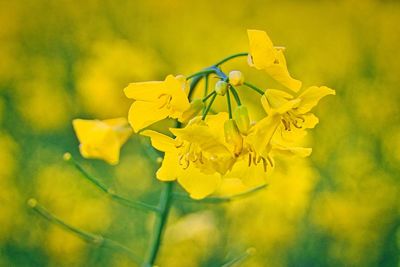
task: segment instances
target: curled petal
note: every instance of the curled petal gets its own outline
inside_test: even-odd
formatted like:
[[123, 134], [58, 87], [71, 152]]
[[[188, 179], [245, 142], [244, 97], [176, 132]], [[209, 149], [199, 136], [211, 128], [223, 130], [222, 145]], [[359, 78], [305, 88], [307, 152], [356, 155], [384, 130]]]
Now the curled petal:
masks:
[[177, 142], [176, 140], [170, 137], [155, 131], [150, 130], [146, 130], [140, 133], [140, 134], [151, 138], [151, 143], [153, 147], [160, 151], [166, 152], [169, 151], [175, 151]]
[[315, 107], [322, 98], [328, 95], [334, 95], [336, 94], [335, 90], [333, 90], [325, 86], [317, 87], [319, 86], [312, 86], [305, 90], [299, 97], [301, 100], [301, 102], [298, 108], [299, 113], [303, 114], [308, 112], [314, 107]]

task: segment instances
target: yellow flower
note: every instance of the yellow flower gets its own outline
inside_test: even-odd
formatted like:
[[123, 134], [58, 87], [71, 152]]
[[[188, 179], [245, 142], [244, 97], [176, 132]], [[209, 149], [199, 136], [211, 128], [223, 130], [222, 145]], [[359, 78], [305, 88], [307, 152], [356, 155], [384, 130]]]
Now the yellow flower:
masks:
[[301, 81], [295, 79], [291, 77], [288, 71], [285, 58], [283, 53], [283, 49], [279, 49], [274, 47], [272, 42], [265, 31], [255, 30], [248, 30], [249, 46], [250, 53], [249, 54], [249, 65], [256, 68], [260, 70], [264, 70], [274, 79], [283, 85], [292, 90], [296, 92], [300, 89], [302, 84]]
[[[274, 165], [273, 155], [280, 155], [290, 156], [294, 155], [304, 157], [308, 156], [311, 152], [311, 148], [296, 147], [281, 138], [281, 133], [278, 131], [281, 124], [281, 117], [279, 113], [272, 113], [252, 125], [247, 132], [243, 132], [237, 131], [237, 134], [242, 133], [241, 151], [234, 150], [235, 154], [237, 157], [236, 161], [227, 177], [241, 178], [244, 183], [252, 185], [260, 184], [267, 176], [268, 169], [272, 169]], [[235, 140], [239, 140], [239, 138], [235, 136]], [[239, 144], [239, 141], [234, 142]]]
[[150, 137], [153, 147], [165, 153], [163, 162], [156, 175], [159, 180], [166, 181], [170, 181], [177, 180], [192, 198], [199, 199], [203, 198], [213, 193], [219, 185], [221, 180], [221, 175], [225, 174], [232, 166], [235, 162], [235, 158], [224, 139], [224, 122], [229, 119], [226, 113], [220, 113], [216, 115], [209, 115], [204, 122], [198, 117], [192, 120], [185, 128], [177, 129], [169, 129], [176, 137], [175, 139], [154, 131], [148, 130], [142, 132], [141, 134]]
[[80, 152], [83, 157], [88, 158], [102, 159], [108, 163], [114, 165], [118, 163], [119, 161], [120, 148], [126, 141], [132, 133], [127, 120], [124, 118], [117, 118], [100, 121], [101, 120], [89, 120], [77, 119], [73, 120], [73, 126], [80, 144]]
[[307, 89], [297, 97], [295, 98], [291, 95], [280, 90], [272, 89], [268, 89], [262, 97], [261, 100], [264, 110], [271, 116], [278, 115], [284, 126], [285, 131], [292, 131], [296, 129], [301, 129], [314, 128], [318, 122], [318, 118], [310, 112], [313, 107], [315, 107], [322, 98], [328, 95], [335, 95], [335, 91], [325, 86], [318, 87], [316, 86], [312, 86]]
[[164, 81], [141, 82], [129, 84], [124, 90], [125, 94], [127, 97], [135, 100], [130, 109], [128, 119], [135, 132], [137, 132], [146, 127], [156, 122], [168, 117], [178, 119], [182, 117], [183, 112], [190, 108], [190, 105], [187, 96], [187, 86], [186, 79], [182, 76], [176, 76], [168, 75]]

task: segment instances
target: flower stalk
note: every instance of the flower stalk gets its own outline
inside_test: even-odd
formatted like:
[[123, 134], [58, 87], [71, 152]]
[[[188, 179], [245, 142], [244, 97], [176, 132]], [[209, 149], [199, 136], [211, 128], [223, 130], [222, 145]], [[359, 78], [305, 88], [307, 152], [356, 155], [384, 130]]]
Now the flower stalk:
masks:
[[112, 189], [107, 186], [98, 179], [84, 169], [82, 165], [74, 159], [70, 153], [64, 153], [64, 160], [71, 163], [82, 175], [85, 178], [89, 181], [99, 189], [108, 195], [114, 200], [125, 206], [142, 210], [146, 211], [159, 212], [158, 208], [149, 204], [140, 201], [136, 201], [130, 200], [118, 194]]
[[158, 207], [159, 212], [156, 215], [156, 219], [153, 236], [150, 246], [150, 250], [148, 258], [143, 267], [152, 267], [157, 257], [158, 252], [160, 248], [160, 245], [167, 221], [172, 202], [172, 193], [174, 184], [171, 182], [166, 182], [162, 191]]

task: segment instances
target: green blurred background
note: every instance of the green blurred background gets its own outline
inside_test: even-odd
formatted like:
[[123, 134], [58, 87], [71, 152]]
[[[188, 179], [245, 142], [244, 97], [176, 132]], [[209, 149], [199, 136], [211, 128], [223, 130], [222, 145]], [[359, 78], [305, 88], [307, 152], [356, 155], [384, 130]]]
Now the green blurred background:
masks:
[[[0, 1], [0, 266], [136, 266], [125, 254], [87, 244], [72, 234], [48, 222], [27, 208], [26, 199], [34, 197], [51, 211], [72, 225], [117, 240], [142, 256], [146, 252], [154, 218], [146, 213], [119, 206], [81, 177], [73, 167], [62, 161], [62, 154], [69, 150], [89, 170], [123, 195], [156, 203], [161, 185], [152, 177], [157, 167], [152, 160], [145, 156], [141, 138], [134, 136], [123, 149], [120, 165], [111, 167], [99, 161], [81, 160], [71, 124], [72, 118], [108, 118], [126, 116], [130, 101], [125, 98], [122, 90], [130, 81], [161, 80], [169, 73], [190, 74], [230, 54], [247, 50], [246, 28], [266, 30], [275, 44], [286, 46], [289, 71], [307, 85], [326, 85], [336, 90], [337, 96], [324, 99], [316, 110], [321, 122], [307, 139], [314, 149], [312, 156], [305, 160], [295, 159], [280, 163], [268, 182], [269, 188], [244, 200], [222, 205], [176, 203], [172, 212], [158, 264], [162, 266], [217, 266], [253, 246], [257, 252], [239, 266], [399, 266], [400, 242], [399, 190], [400, 166], [400, 55], [400, 3], [396, 1], [101, 1]], [[269, 80], [254, 77], [255, 83], [265, 88], [272, 86]], [[243, 61], [237, 60], [233, 67], [247, 68]]]

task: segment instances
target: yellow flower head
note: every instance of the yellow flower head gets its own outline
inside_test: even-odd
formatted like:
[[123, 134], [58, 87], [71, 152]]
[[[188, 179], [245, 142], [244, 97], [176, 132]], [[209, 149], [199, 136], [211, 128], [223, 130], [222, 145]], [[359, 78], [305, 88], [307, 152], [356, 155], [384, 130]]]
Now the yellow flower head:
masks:
[[73, 120], [73, 127], [80, 143], [80, 152], [83, 157], [88, 158], [102, 159], [108, 163], [114, 165], [118, 163], [119, 161], [120, 148], [126, 141], [132, 133], [127, 120], [124, 118], [118, 118], [114, 119], [110, 119], [101, 121], [99, 120], [89, 120], [77, 119]]
[[186, 79], [182, 76], [176, 76], [168, 75], [164, 81], [141, 82], [129, 84], [124, 90], [126, 96], [131, 99], [135, 100], [130, 109], [128, 119], [135, 132], [137, 132], [150, 125], [165, 118], [169, 117], [177, 119], [181, 119], [182, 115], [190, 106], [187, 96], [187, 86]]
[[165, 153], [163, 162], [156, 175], [159, 180], [168, 181], [177, 180], [187, 192], [188, 191], [192, 198], [198, 199], [203, 198], [215, 191], [219, 185], [221, 179], [221, 175], [225, 174], [234, 164], [235, 158], [230, 150], [229, 146], [224, 139], [224, 122], [228, 120], [227, 113], [218, 113], [220, 114], [207, 116], [206, 120], [202, 121], [198, 116], [194, 119], [184, 128], [179, 129], [175, 128], [170, 130], [177, 137], [174, 139], [155, 131], [147, 130], [140, 134], [151, 137], [152, 146]]
[[315, 107], [322, 98], [328, 95], [335, 95], [335, 91], [325, 86], [318, 87], [316, 86], [312, 86], [307, 89], [296, 98], [291, 95], [280, 90], [272, 89], [268, 89], [262, 97], [261, 100], [264, 110], [271, 116], [278, 114], [283, 124], [286, 131], [290, 131], [296, 128], [301, 129], [314, 128], [318, 122], [318, 118], [310, 112], [313, 107]]
[[283, 85], [292, 90], [296, 92], [300, 89], [302, 84], [301, 81], [295, 79], [291, 77], [288, 71], [285, 58], [283, 53], [283, 49], [279, 49], [274, 47], [272, 42], [265, 31], [255, 30], [248, 30], [249, 46], [249, 65], [256, 68], [260, 70], [264, 70], [274, 79]]

